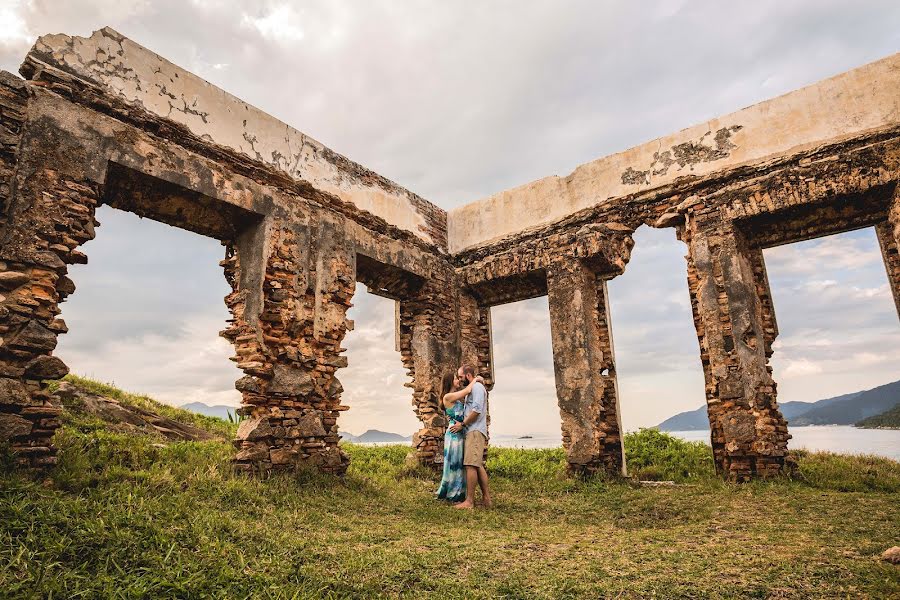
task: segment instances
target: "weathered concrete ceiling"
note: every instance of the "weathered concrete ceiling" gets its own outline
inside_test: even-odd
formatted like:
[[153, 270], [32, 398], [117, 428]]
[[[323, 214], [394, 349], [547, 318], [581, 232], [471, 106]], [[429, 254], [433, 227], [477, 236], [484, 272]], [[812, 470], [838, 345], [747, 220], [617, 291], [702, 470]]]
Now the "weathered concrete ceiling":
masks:
[[571, 225], [580, 229], [582, 221], [609, 222], [629, 230], [666, 214], [695, 186], [750, 166], [770, 164], [827, 145], [863, 138], [877, 130], [898, 129], [900, 119], [900, 53], [793, 92], [578, 167], [567, 177], [550, 176], [447, 212], [325, 147], [319, 142], [177, 66], [107, 27], [86, 38], [59, 34], [40, 37], [24, 61], [21, 72], [29, 78], [40, 79], [44, 70], [63, 73], [102, 90], [106, 95], [184, 127], [211, 144], [230, 149], [348, 203], [455, 256], [458, 265], [469, 265], [473, 260], [508, 251], [521, 243], [555, 234]]
[[525, 230], [554, 223], [574, 213], [597, 205], [614, 204], [624, 197], [653, 192], [687, 177], [700, 178], [739, 167], [799, 153], [817, 146], [863, 135], [871, 130], [900, 125], [900, 57], [899, 53], [787, 94], [583, 165], [565, 177], [552, 176], [511, 189], [450, 211], [448, 215], [448, 239], [451, 253], [491, 243]]
[[100, 88], [111, 96], [156, 115], [183, 125], [196, 135], [210, 142], [239, 152], [352, 204], [439, 247], [445, 246], [442, 234], [446, 216], [444, 211], [398, 185], [333, 151], [314, 139], [176, 65], [109, 28], [103, 28], [87, 38], [59, 34], [40, 37], [25, 59], [21, 72], [28, 78], [33, 78], [44, 69], [57, 69]]

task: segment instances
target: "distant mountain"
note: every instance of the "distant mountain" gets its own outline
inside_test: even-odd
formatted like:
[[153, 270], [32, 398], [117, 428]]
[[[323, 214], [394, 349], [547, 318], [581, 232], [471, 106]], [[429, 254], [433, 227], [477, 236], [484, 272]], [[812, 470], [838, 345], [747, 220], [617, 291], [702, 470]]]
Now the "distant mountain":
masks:
[[824, 405], [817, 405], [808, 411], [797, 417], [791, 424], [795, 425], [823, 425], [827, 424], [852, 425], [868, 417], [880, 414], [894, 407], [900, 400], [900, 380], [862, 392], [848, 399]]
[[233, 415], [238, 407], [234, 407], [222, 405], [213, 405], [211, 406], [201, 402], [193, 402], [181, 406], [180, 408], [196, 413], [208, 416], [220, 418], [227, 421], [229, 410]]
[[[709, 430], [708, 408], [704, 405], [695, 410], [680, 413], [660, 423], [657, 428], [662, 431], [678, 431]], [[782, 413], [788, 421], [807, 411], [816, 404], [812, 402], [791, 401], [779, 405]], [[829, 402], [836, 399], [827, 399], [819, 402]]]
[[355, 443], [403, 443], [412, 440], [411, 436], [404, 437], [404, 436], [394, 433], [371, 429], [358, 436], [353, 435], [345, 432], [338, 432], [343, 440]]
[[[887, 410], [900, 400], [900, 380], [871, 390], [850, 393], [813, 402], [789, 401], [778, 405], [790, 426], [834, 424], [851, 425], [864, 418]], [[709, 426], [706, 405], [695, 410], [683, 412], [667, 419], [657, 426], [661, 431], [676, 431], [707, 430]]]
[[873, 428], [900, 429], [900, 402], [897, 405], [885, 412], [864, 419], [856, 423], [856, 427], [863, 428]]
[[705, 405], [695, 410], [679, 413], [665, 420], [656, 427], [662, 431], [682, 431], [705, 430], [709, 429], [709, 420], [706, 406]]

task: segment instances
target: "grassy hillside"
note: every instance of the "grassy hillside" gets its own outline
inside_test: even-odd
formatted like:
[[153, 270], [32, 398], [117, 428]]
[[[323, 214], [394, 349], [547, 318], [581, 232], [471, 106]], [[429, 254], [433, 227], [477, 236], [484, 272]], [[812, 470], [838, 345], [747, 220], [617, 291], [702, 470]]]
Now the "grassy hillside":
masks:
[[[432, 473], [404, 465], [408, 447], [346, 447], [353, 461], [343, 480], [309, 473], [258, 480], [235, 475], [228, 464], [232, 450], [226, 441], [164, 443], [153, 436], [119, 434], [85, 416], [70, 415], [57, 438], [61, 465], [44, 481], [3, 471], [0, 484], [0, 597], [233, 598], [403, 597], [415, 598], [676, 597], [760, 598], [889, 597], [900, 594], [900, 569], [876, 559], [882, 550], [898, 543], [900, 463], [879, 458], [800, 453], [800, 473], [796, 479], [736, 486], [718, 481], [712, 472], [708, 448], [648, 430], [626, 438], [633, 469], [649, 477], [678, 479], [682, 485], [649, 488], [622, 481], [581, 481], [565, 478], [562, 450], [491, 449], [489, 463], [497, 507], [463, 514], [431, 498], [437, 481]], [[209, 425], [219, 432], [234, 426], [221, 421]], [[196, 415], [171, 413], [196, 423]]]
[[897, 405], [885, 412], [862, 420], [855, 424], [857, 427], [866, 428], [883, 428], [900, 429], [900, 402]]
[[824, 425], [828, 424], [853, 425], [861, 420], [884, 412], [900, 402], [900, 380], [859, 393], [854, 397], [844, 400], [824, 405], [818, 405], [794, 419], [789, 423], [794, 426], [803, 425]]

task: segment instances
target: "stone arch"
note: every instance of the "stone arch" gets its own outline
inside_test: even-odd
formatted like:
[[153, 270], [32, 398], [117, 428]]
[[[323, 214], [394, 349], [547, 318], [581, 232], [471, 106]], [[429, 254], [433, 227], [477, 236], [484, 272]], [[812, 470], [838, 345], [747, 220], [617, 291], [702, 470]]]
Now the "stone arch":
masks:
[[786, 445], [790, 436], [776, 399], [777, 388], [768, 363], [778, 330], [762, 253], [763, 248], [870, 226], [876, 227], [895, 300], [897, 296], [897, 180], [891, 170], [882, 167], [897, 160], [891, 142], [846, 150], [838, 166], [826, 161], [797, 160], [744, 184], [700, 194], [681, 207], [679, 236], [688, 243], [688, 281], [706, 381], [707, 402], [716, 468], [726, 478], [739, 481], [771, 476], [791, 467]]
[[[4, 339], [0, 347], [3, 434], [10, 441], [18, 462], [24, 466], [37, 467], [54, 464], [56, 456], [51, 439], [58, 425], [59, 404], [47, 389], [47, 381], [60, 378], [69, 371], [63, 362], [53, 355], [57, 335], [68, 331], [58, 305], [76, 290], [67, 273], [67, 265], [88, 262], [80, 247], [96, 235], [95, 208], [104, 204], [220, 240], [227, 248], [226, 275], [233, 287], [240, 288], [235, 273], [229, 273], [228, 264], [237, 260], [238, 249], [253, 256], [263, 215], [107, 159], [110, 153], [80, 144], [81, 132], [57, 128], [51, 144], [47, 136], [27, 138], [18, 148], [19, 165], [6, 203], [7, 221], [3, 225], [0, 276], [4, 290], [0, 310], [0, 325]], [[262, 284], [249, 272], [243, 276], [242, 302], [229, 305], [238, 320], [243, 317], [247, 305], [259, 304], [247, 290]]]

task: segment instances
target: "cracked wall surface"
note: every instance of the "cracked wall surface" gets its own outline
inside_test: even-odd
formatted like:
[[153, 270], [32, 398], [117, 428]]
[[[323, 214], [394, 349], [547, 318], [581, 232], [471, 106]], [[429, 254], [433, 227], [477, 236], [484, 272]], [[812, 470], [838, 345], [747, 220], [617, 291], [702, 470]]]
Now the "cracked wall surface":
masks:
[[193, 134], [208, 142], [229, 148], [333, 195], [439, 246], [446, 246], [442, 210], [398, 185], [333, 151], [314, 139], [190, 73], [107, 27], [99, 30], [87, 38], [59, 34], [40, 37], [26, 58], [22, 68], [28, 79], [38, 79], [44, 66], [48, 66], [99, 87], [107, 94], [127, 104], [184, 126]]
[[665, 195], [671, 193], [668, 187], [690, 178], [701, 178], [743, 166], [805, 151], [825, 143], [859, 135], [867, 131], [900, 122], [900, 98], [896, 92], [900, 84], [900, 53], [784, 95], [580, 166], [567, 176], [550, 176], [448, 211], [448, 224], [451, 252], [458, 252], [553, 223], [572, 213], [599, 204], [618, 204], [631, 195]]
[[345, 410], [339, 372], [348, 363], [341, 343], [354, 324], [346, 318], [357, 282], [397, 303], [397, 346], [409, 379], [412, 409], [422, 424], [412, 443], [418, 461], [431, 467], [441, 464], [446, 419], [439, 399], [441, 378], [464, 362], [494, 383], [490, 307], [547, 294], [562, 437], [571, 473], [625, 474], [614, 348], [606, 283], [627, 270], [635, 230], [642, 225], [675, 228], [686, 249], [686, 273], [704, 375], [714, 461], [721, 476], [740, 482], [789, 470], [788, 433], [769, 364], [778, 330], [762, 249], [863, 227], [875, 227], [900, 315], [900, 113], [896, 91], [900, 78], [899, 54], [801, 90], [578, 168], [569, 178], [547, 178], [448, 213], [110, 30], [102, 29], [89, 38], [42, 36], [20, 68], [25, 79], [0, 72], [0, 443], [9, 444], [20, 466], [42, 468], [56, 462], [52, 440], [61, 408], [47, 384], [69, 370], [53, 353], [58, 335], [67, 331], [59, 306], [76, 288], [67, 275], [68, 264], [85, 263], [97, 226], [95, 208], [102, 203], [222, 241], [222, 267], [232, 291], [224, 300], [232, 315], [221, 334], [233, 344], [244, 418], [234, 442], [236, 468], [253, 473], [311, 468], [340, 475], [349, 462], [339, 445], [338, 420]]

